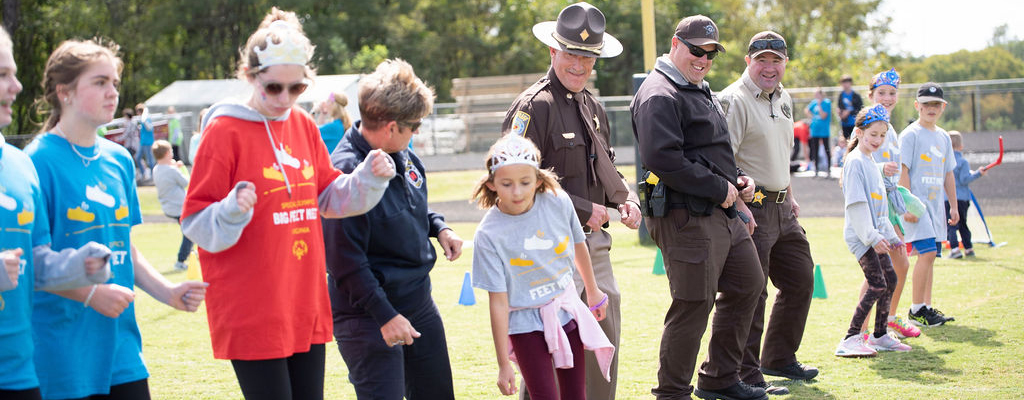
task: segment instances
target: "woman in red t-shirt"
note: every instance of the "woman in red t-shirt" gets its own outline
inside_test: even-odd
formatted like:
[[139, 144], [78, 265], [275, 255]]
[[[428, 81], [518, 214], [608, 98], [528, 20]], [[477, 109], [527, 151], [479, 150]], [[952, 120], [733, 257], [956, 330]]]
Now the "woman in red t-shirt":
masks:
[[379, 201], [395, 169], [389, 156], [380, 151], [371, 152], [351, 174], [343, 174], [331, 165], [328, 153], [310, 116], [295, 104], [314, 76], [308, 64], [314, 50], [294, 13], [273, 8], [247, 42], [237, 76], [253, 85], [253, 94], [245, 103], [223, 102], [213, 105], [204, 118], [202, 139], [182, 213], [182, 231], [200, 247], [199, 256], [205, 279], [210, 285], [206, 300], [214, 357], [231, 360], [242, 391], [246, 399], [323, 399], [325, 343], [332, 339], [332, 319], [325, 274], [325, 263], [320, 216], [336, 218], [365, 213]]

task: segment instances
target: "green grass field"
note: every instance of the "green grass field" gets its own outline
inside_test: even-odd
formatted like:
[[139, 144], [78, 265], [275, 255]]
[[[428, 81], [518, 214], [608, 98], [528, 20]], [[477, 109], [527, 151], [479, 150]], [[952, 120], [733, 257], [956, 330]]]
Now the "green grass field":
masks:
[[[842, 219], [833, 218], [803, 219], [816, 263], [821, 264], [829, 298], [814, 300], [798, 359], [821, 369], [821, 374], [814, 382], [771, 381], [790, 387], [792, 395], [774, 398], [799, 399], [931, 398], [943, 399], [1024, 398], [1024, 362], [1024, 320], [1021, 316], [1024, 300], [1024, 217], [990, 217], [994, 237], [1010, 244], [1001, 248], [978, 247], [978, 258], [968, 261], [941, 259], [936, 262], [934, 297], [937, 306], [958, 320], [946, 326], [925, 329], [923, 337], [906, 340], [915, 349], [905, 354], [886, 353], [872, 359], [840, 359], [832, 355], [852, 316], [863, 274], [842, 240]], [[159, 399], [235, 399], [241, 397], [229, 362], [212, 358], [205, 312], [183, 313], [157, 303], [149, 296], [137, 296], [137, 311], [144, 342], [144, 356], [150, 371], [153, 397]], [[611, 229], [615, 242], [612, 258], [623, 299], [623, 321], [618, 399], [651, 399], [650, 390], [656, 384], [657, 358], [663, 317], [669, 301], [666, 278], [651, 274], [656, 248], [639, 245], [635, 232], [615, 223]], [[457, 399], [493, 399], [502, 397], [494, 384], [497, 372], [489, 328], [486, 292], [475, 290], [477, 305], [463, 306], [457, 304], [464, 273], [471, 269], [472, 249], [468, 247], [457, 262], [439, 261], [432, 274], [434, 297], [445, 321]], [[145, 223], [132, 231], [136, 246], [171, 280], [184, 280], [184, 274], [172, 270], [178, 243], [178, 225], [171, 223]], [[326, 399], [355, 399], [344, 364], [333, 343], [327, 346]], [[453, 228], [467, 241], [471, 243], [475, 224], [454, 224]], [[901, 306], [909, 308], [910, 291], [908, 284]], [[465, 199], [450, 191], [448, 200]], [[473, 178], [481, 171], [460, 173]], [[253, 304], [253, 312], [259, 312], [259, 304]]]

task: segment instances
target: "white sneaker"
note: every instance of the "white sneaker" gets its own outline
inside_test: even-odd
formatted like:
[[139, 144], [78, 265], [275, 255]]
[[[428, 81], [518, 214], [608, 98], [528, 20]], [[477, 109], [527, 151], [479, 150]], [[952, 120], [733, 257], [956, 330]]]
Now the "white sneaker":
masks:
[[877, 352], [873, 349], [867, 346], [862, 335], [858, 334], [842, 340], [836, 350], [835, 355], [839, 357], [873, 357], [877, 355]]
[[879, 338], [874, 338], [874, 336], [870, 335], [867, 342], [867, 346], [877, 351], [889, 351], [904, 352], [909, 351], [913, 348], [906, 344], [901, 343], [893, 334], [887, 334]]
[[187, 270], [188, 268], [187, 264], [184, 262], [179, 261], [174, 264], [174, 266], [175, 270], [182, 271]]

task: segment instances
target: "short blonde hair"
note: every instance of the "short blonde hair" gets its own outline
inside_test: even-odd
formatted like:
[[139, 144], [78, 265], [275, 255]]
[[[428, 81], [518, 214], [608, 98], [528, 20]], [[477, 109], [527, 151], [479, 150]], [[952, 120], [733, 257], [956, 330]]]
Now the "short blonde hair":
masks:
[[952, 147], [955, 149], [962, 148], [963, 144], [963, 140], [962, 135], [959, 131], [953, 130], [948, 131], [949, 136], [951, 140]]
[[167, 154], [172, 152], [172, 145], [168, 141], [160, 139], [154, 142], [152, 146], [152, 151], [153, 155], [156, 159], [160, 159], [164, 158]]
[[[494, 155], [496, 147], [503, 146], [505, 141], [509, 140], [511, 134], [506, 134], [492, 145], [487, 154], [485, 164], [486, 173], [479, 179], [474, 188], [472, 194], [472, 200], [476, 201], [481, 210], [496, 206], [498, 197], [496, 192], [487, 187], [486, 183], [493, 182], [494, 176], [492, 169], [495, 160]], [[537, 174], [537, 179], [541, 184], [537, 190], [538, 193], [548, 191], [554, 192], [561, 189], [557, 175], [549, 169], [536, 168]], [[529, 140], [526, 141], [530, 143], [531, 151], [535, 153], [538, 164], [540, 161], [540, 150]]]
[[406, 122], [421, 119], [431, 113], [433, 108], [434, 91], [415, 75], [412, 65], [401, 59], [388, 59], [379, 64], [374, 72], [362, 78], [359, 85], [359, 107], [362, 120], [362, 128], [374, 130], [390, 121]]

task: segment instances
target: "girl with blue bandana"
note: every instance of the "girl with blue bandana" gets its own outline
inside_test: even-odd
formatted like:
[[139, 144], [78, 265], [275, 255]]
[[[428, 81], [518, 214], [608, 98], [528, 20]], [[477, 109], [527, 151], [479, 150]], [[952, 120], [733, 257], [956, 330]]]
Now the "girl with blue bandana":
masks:
[[[888, 127], [883, 144], [871, 154], [882, 175], [889, 209], [889, 219], [901, 241], [903, 237], [903, 221], [916, 222], [923, 211], [923, 204], [907, 190], [900, 188], [898, 184], [901, 168], [899, 142], [896, 132], [890, 122]], [[917, 337], [921, 335], [920, 329], [900, 317], [898, 313], [898, 307], [909, 269], [909, 259], [903, 248], [889, 253], [898, 281], [892, 297], [887, 324], [889, 331], [895, 334], [898, 338]], [[899, 86], [901, 78], [897, 71], [893, 68], [877, 73], [871, 80], [868, 98], [876, 104], [884, 107], [890, 117], [899, 99]], [[862, 331], [868, 332], [870, 318], [866, 318]], [[866, 281], [862, 285], [861, 292], [862, 294], [869, 288]]]
[[204, 298], [206, 284], [201, 282], [172, 283], [159, 274], [131, 242], [131, 227], [142, 222], [134, 180], [135, 170], [131, 157], [125, 148], [95, 134], [97, 127], [111, 121], [118, 105], [121, 61], [115, 54], [117, 46], [106, 47], [93, 41], [70, 40], [63, 43], [51, 54], [44, 71], [42, 100], [49, 106], [50, 114], [43, 131], [25, 148], [39, 175], [43, 201], [39, 212], [48, 218], [54, 248], [76, 248], [92, 240], [109, 247], [112, 277], [101, 284], [53, 293], [35, 292], [32, 322], [36, 346], [35, 363], [43, 398], [80, 398], [98, 395], [110, 399], [149, 399], [148, 372], [141, 356], [142, 342], [134, 311], [134, 287], [138, 286], [160, 301], [180, 310], [194, 312]]
[[[888, 113], [882, 104], [860, 111], [856, 119], [854, 136], [849, 145], [849, 154], [843, 169], [842, 185], [845, 201], [845, 213], [844, 236], [849, 249], [858, 259], [868, 284], [868, 289], [861, 297], [844, 339], [837, 348], [835, 355], [841, 357], [868, 357], [876, 355], [876, 351], [910, 351], [910, 346], [903, 344], [894, 336], [888, 333], [886, 323], [889, 312], [889, 303], [897, 282], [897, 277], [888, 254], [894, 249], [901, 252], [902, 244], [888, 218], [888, 208], [882, 176], [872, 157], [872, 153], [878, 150], [884, 143], [889, 120]], [[866, 337], [859, 332], [873, 305], [876, 310], [874, 333]]]

